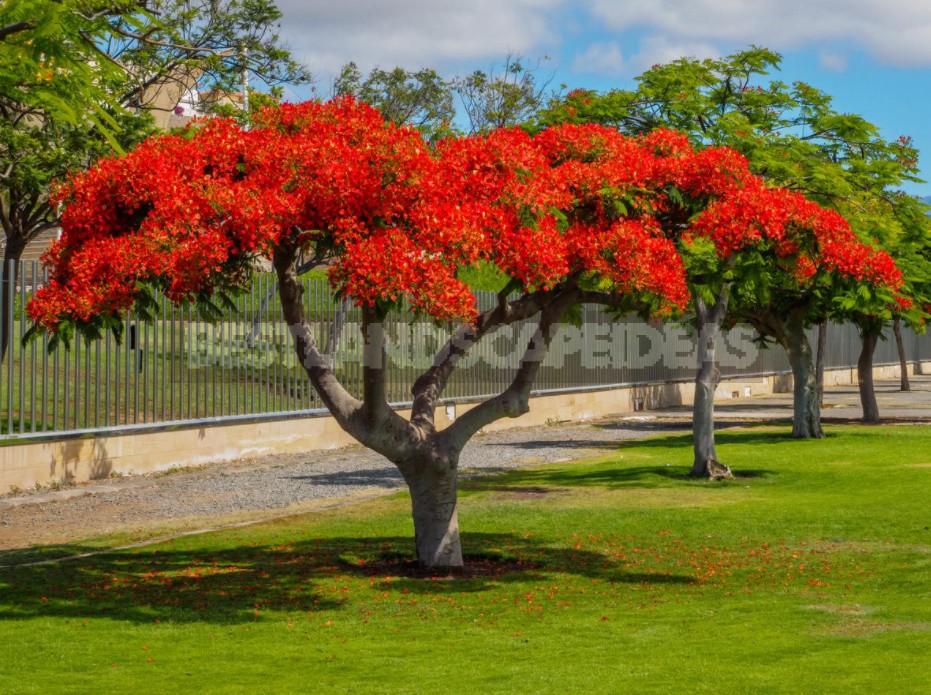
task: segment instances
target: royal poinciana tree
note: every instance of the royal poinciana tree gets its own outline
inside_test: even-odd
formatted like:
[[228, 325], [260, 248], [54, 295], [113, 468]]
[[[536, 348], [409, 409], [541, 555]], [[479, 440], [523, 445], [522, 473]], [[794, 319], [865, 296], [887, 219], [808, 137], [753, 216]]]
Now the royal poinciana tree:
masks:
[[[655, 65], [638, 78], [636, 90], [614, 90], [603, 93], [575, 89], [539, 115], [538, 128], [555, 123], [600, 123], [633, 134], [664, 127], [680, 129], [696, 145], [732, 147], [747, 158], [749, 169], [773, 185], [787, 188], [841, 213], [846, 221], [824, 218], [809, 226], [789, 223], [790, 235], [799, 235], [798, 253], [775, 248], [763, 233], [760, 242], [725, 260], [706, 246], [684, 249], [694, 302], [693, 311], [702, 346], [722, 319], [727, 324], [745, 320], [759, 330], [762, 337], [785, 346], [793, 367], [796, 389], [792, 434], [798, 437], [821, 437], [820, 404], [809, 396], [809, 346], [803, 328], [831, 317], [838, 320], [857, 318], [841, 306], [854, 302], [867, 318], [863, 326], [875, 326], [874, 315], [902, 309], [894, 294], [901, 280], [873, 269], [872, 253], [848, 234], [851, 226], [861, 242], [889, 250], [886, 240], [897, 235], [899, 210], [907, 201], [893, 192], [905, 181], [914, 181], [917, 155], [906, 137], [889, 143], [880, 137], [876, 127], [858, 115], [835, 112], [829, 96], [799, 81], [791, 85], [763, 79], [779, 67], [781, 56], [764, 48], [753, 47], [719, 59], [700, 60], [683, 58], [664, 65]], [[705, 433], [713, 433], [713, 408], [699, 397], [695, 405], [695, 421]], [[705, 353], [699, 355], [698, 391], [715, 370]], [[829, 247], [821, 247], [826, 226], [844, 230], [843, 244], [838, 237]], [[830, 256], [839, 251], [866, 264], [834, 266]], [[702, 468], [701, 457], [710, 450], [696, 437], [696, 472]], [[814, 266], [818, 271], [799, 282], [798, 263]], [[759, 217], [744, 209], [741, 224]], [[877, 271], [884, 281], [872, 282]], [[879, 262], [891, 268], [887, 256]]]
[[[388, 123], [373, 109], [346, 97], [324, 104], [286, 105], [265, 111], [247, 133], [230, 121], [216, 120], [181, 135], [151, 139], [126, 156], [103, 161], [62, 188], [63, 238], [48, 254], [52, 278], [28, 306], [37, 327], [55, 333], [53, 340], [122, 330], [124, 313], [134, 307], [146, 312], [157, 289], [175, 302], [202, 302], [246, 286], [257, 256], [271, 258], [278, 276], [280, 301], [298, 354], [312, 384], [339, 424], [350, 434], [397, 465], [410, 489], [418, 560], [426, 566], [462, 565], [457, 516], [457, 466], [460, 452], [474, 434], [497, 419], [525, 414], [534, 377], [560, 320], [577, 305], [596, 302], [617, 311], [674, 312], [688, 303], [683, 264], [669, 235], [672, 229], [691, 225], [701, 234], [703, 214], [720, 217], [720, 207], [735, 189], [733, 171], [741, 159], [725, 150], [693, 152], [685, 140], [665, 130], [635, 140], [599, 126], [555, 126], [533, 137], [518, 129], [494, 131], [486, 136], [444, 140], [432, 149], [415, 130]], [[325, 358], [304, 315], [302, 288], [294, 269], [301, 252], [331, 257], [332, 288], [361, 306], [365, 344], [362, 393], [349, 393]], [[527, 319], [537, 325], [506, 390], [470, 408], [442, 431], [435, 426], [434, 414], [451, 374], [473, 345], [501, 327]], [[385, 315], [405, 304], [436, 321], [459, 324], [430, 367], [413, 384], [410, 417], [395, 412], [386, 402]], [[494, 308], [478, 314], [474, 296], [456, 274], [479, 262], [493, 264], [511, 279]], [[722, 168], [721, 159], [738, 163]]]
[[892, 301], [902, 283], [901, 274], [888, 254], [861, 243], [844, 218], [834, 211], [822, 208], [797, 192], [768, 187], [763, 179], [750, 173], [746, 158], [728, 148], [692, 149], [686, 136], [661, 130], [645, 139], [656, 143], [672, 164], [669, 179], [655, 182], [666, 192], [666, 208], [661, 217], [667, 238], [675, 240], [683, 258], [692, 299], [691, 307], [698, 335], [698, 370], [693, 414], [694, 452], [692, 475], [699, 477], [729, 477], [730, 469], [718, 461], [714, 444], [713, 400], [719, 377], [715, 359], [715, 343], [721, 330], [731, 322], [742, 319], [753, 324], [762, 335], [772, 336], [787, 350], [793, 370], [795, 410], [794, 437], [821, 436], [813, 359], [804, 332], [821, 301], [829, 303], [856, 292]]

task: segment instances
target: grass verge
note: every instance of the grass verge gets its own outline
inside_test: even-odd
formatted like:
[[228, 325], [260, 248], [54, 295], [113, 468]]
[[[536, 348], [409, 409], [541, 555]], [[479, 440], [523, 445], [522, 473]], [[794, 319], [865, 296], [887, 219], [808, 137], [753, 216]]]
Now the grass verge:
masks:
[[[328, 512], [199, 536], [78, 561], [0, 571], [0, 692], [24, 692], [475, 692], [929, 692], [931, 684], [931, 427], [901, 426], [885, 428], [836, 427], [825, 441], [795, 441], [774, 429], [758, 428], [720, 433], [718, 453], [739, 475], [733, 482], [714, 484], [689, 480], [690, 438], [669, 435], [622, 445], [615, 451], [587, 461], [545, 466], [464, 482], [460, 517], [469, 569], [458, 577], [426, 577], [412, 570], [408, 498], [398, 495]], [[0, 554], [0, 564], [15, 563], [24, 553]], [[81, 553], [78, 543], [55, 552]]]

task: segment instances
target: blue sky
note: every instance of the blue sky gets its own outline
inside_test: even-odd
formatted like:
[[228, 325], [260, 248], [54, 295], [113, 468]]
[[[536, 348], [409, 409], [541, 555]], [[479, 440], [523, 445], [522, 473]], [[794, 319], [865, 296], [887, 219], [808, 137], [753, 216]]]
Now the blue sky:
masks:
[[[548, 69], [555, 73], [554, 84], [601, 89], [632, 86], [633, 78], [651, 65], [684, 56], [700, 58], [725, 55], [754, 43], [780, 52], [784, 59], [779, 80], [802, 80], [832, 95], [838, 111], [858, 113], [879, 126], [887, 139], [910, 134], [920, 151], [924, 178], [931, 178], [931, 2], [925, 0], [561, 0], [278, 0], [284, 15], [282, 34], [298, 57], [308, 64], [317, 77], [317, 89], [326, 95], [338, 67], [353, 59], [365, 70], [375, 66], [432, 67], [447, 76], [488, 68], [512, 52], [534, 59], [548, 55]], [[915, 184], [906, 190], [921, 195], [931, 195], [931, 184]], [[309, 90], [287, 94], [291, 101], [308, 97]]]

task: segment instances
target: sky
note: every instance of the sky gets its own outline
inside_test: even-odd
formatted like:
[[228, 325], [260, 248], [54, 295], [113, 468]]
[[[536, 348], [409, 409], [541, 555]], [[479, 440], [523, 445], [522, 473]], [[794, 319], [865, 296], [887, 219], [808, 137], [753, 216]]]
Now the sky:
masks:
[[[547, 57], [539, 73], [553, 76], [553, 84], [602, 90], [633, 87], [634, 78], [652, 65], [684, 57], [721, 57], [755, 44], [780, 52], [784, 58], [778, 79], [788, 83], [799, 79], [833, 96], [837, 111], [859, 114], [879, 126], [884, 137], [911, 136], [922, 155], [923, 178], [931, 179], [931, 1], [917, 0], [277, 0], [283, 13], [282, 36], [297, 57], [314, 72], [317, 92], [326, 96], [340, 67], [352, 59], [365, 71], [373, 67], [418, 69], [430, 66], [446, 77], [499, 66], [510, 52], [533, 61]], [[931, 195], [931, 183], [908, 185], [909, 194]], [[288, 100], [307, 99], [311, 94], [308, 87], [286, 93]]]

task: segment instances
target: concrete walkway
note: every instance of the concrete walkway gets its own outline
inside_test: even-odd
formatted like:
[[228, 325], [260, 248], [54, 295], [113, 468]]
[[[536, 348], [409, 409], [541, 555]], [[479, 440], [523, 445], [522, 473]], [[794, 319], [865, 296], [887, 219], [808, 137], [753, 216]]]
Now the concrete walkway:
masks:
[[[931, 422], [931, 375], [910, 376], [911, 391], [901, 392], [899, 379], [874, 382], [881, 419], [890, 422], [915, 420]], [[792, 393], [781, 393], [773, 395], [715, 401], [716, 422], [727, 424], [736, 421], [779, 421], [792, 422]], [[854, 384], [826, 387], [822, 412], [823, 422], [844, 421], [859, 421], [862, 416], [858, 386]], [[691, 419], [691, 405], [650, 412], [659, 419]]]

